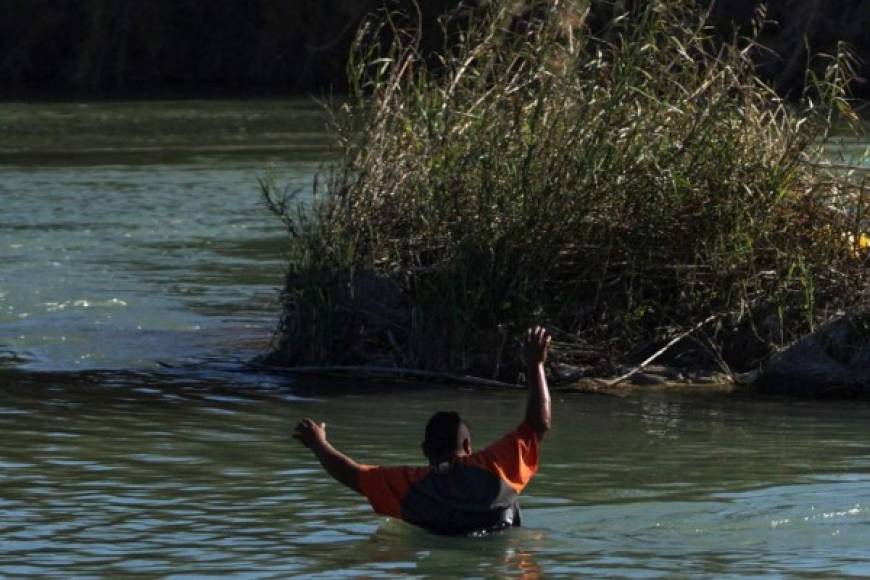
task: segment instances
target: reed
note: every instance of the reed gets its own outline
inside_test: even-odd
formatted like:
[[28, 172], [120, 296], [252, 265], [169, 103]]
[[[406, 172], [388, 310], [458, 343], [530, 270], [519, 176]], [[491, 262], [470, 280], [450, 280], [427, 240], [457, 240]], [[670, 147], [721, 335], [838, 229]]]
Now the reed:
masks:
[[757, 75], [749, 55], [757, 48], [751, 37], [719, 42], [693, 1], [651, 1], [590, 30], [588, 12], [575, 2], [533, 2], [518, 13], [498, 2], [458, 33], [451, 33], [438, 58], [420, 52], [418, 28], [389, 14], [360, 28], [348, 67], [352, 98], [334, 117], [342, 159], [316, 182], [314, 200], [301, 205], [270, 182], [263, 184], [264, 198], [288, 225], [292, 252], [275, 357], [289, 364], [374, 364], [449, 371], [512, 380], [517, 374], [515, 343], [520, 330], [532, 322], [543, 322], [556, 331], [558, 361], [589, 366], [601, 374], [709, 318], [712, 322], [693, 335], [697, 348], [680, 352], [738, 370], [756, 365], [775, 348], [803, 335], [834, 313], [864, 304], [866, 280], [860, 239], [867, 188], [852, 175], [819, 167], [822, 148], [835, 122], [855, 119], [846, 96], [852, 62], [845, 52], [831, 57], [825, 76], [808, 75], [807, 90], [798, 103], [784, 103]]

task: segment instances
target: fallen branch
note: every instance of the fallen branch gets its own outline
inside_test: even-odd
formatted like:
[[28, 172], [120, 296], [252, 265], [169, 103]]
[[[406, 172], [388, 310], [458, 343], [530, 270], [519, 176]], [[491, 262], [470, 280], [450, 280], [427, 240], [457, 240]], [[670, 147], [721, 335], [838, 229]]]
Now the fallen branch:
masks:
[[666, 352], [677, 343], [713, 320], [719, 317], [719, 314], [714, 314], [669, 341], [666, 345], [642, 362], [641, 364], [630, 371], [612, 380], [606, 381], [606, 385], [610, 387], [614, 386], [630, 378], [645, 368]]

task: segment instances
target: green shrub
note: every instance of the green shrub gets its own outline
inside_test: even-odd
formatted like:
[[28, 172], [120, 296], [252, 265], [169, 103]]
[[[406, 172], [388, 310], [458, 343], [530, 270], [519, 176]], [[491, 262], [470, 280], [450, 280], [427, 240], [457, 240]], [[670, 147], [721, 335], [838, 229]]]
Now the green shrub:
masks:
[[303, 208], [264, 183], [265, 199], [288, 223], [293, 250], [277, 354], [291, 364], [384, 364], [515, 378], [515, 337], [530, 322], [543, 322], [555, 330], [558, 360], [606, 367], [709, 319], [695, 336], [715, 360], [740, 368], [756, 364], [771, 348], [810, 331], [817, 322], [860, 302], [864, 279], [861, 254], [854, 246], [865, 191], [845, 174], [831, 173], [816, 163], [835, 118], [853, 118], [845, 93], [850, 67], [848, 55], [832, 57], [826, 78], [811, 78], [803, 100], [788, 105], [756, 76], [750, 56], [757, 47], [748, 38], [719, 43], [692, 1], [652, 1], [591, 31], [587, 12], [576, 3], [537, 2], [516, 13], [500, 2], [449, 39], [438, 59], [418, 53], [416, 29], [399, 26], [393, 16], [381, 20], [397, 40], [385, 47], [374, 20], [361, 29], [349, 67], [353, 97], [335, 117], [342, 157]]

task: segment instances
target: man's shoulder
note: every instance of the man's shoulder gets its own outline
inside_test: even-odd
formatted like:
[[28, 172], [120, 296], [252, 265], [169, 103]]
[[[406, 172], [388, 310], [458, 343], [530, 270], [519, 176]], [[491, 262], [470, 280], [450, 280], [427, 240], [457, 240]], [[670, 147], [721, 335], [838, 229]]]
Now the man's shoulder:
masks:
[[532, 427], [525, 421], [515, 429], [479, 452], [469, 456], [468, 463], [491, 472], [507, 482], [517, 492], [521, 491], [536, 472], [538, 467], [538, 450], [540, 438]]
[[528, 422], [524, 420], [514, 429], [506, 433], [501, 437], [483, 449], [471, 455], [483, 454], [490, 452], [509, 449], [519, 444], [530, 445], [537, 445], [540, 439], [533, 427]]

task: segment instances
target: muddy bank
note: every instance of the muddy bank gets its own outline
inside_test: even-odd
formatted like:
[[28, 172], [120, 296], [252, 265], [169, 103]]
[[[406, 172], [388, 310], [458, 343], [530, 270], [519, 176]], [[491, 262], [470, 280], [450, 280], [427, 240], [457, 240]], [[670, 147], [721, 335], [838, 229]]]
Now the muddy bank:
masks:
[[864, 312], [839, 317], [820, 327], [814, 332], [775, 354], [759, 368], [746, 373], [731, 374], [709, 369], [693, 370], [660, 365], [635, 368], [633, 374], [614, 379], [582, 378], [564, 387], [569, 390], [621, 395], [641, 391], [712, 392], [716, 393], [747, 392], [765, 395], [827, 398], [870, 399], [870, 314]]

